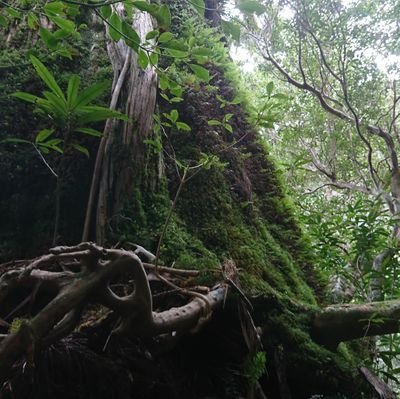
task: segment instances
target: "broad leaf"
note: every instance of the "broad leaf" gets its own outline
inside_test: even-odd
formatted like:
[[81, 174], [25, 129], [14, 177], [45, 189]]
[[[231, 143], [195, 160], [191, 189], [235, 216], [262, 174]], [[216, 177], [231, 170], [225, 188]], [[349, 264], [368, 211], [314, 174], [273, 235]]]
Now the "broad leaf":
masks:
[[209, 126], [220, 126], [223, 124], [220, 121], [212, 119], [213, 120], [209, 120], [208, 123]]
[[146, 53], [142, 50], [139, 50], [138, 57], [138, 64], [141, 69], [146, 69], [149, 63], [149, 58]]
[[205, 68], [201, 66], [194, 64], [189, 64], [189, 66], [199, 80], [206, 82], [207, 82], [210, 80], [209, 71]]
[[258, 16], [266, 11], [266, 7], [259, 2], [260, 1], [250, 0], [241, 0], [238, 5], [238, 9], [244, 13], [249, 14], [256, 13]]
[[191, 4], [201, 16], [204, 16], [205, 8], [205, 1], [203, 0], [191, 0]]
[[66, 6], [63, 2], [59, 1], [54, 1], [52, 2], [48, 2], [44, 7], [45, 12], [48, 14], [63, 14]]
[[153, 30], [147, 33], [145, 38], [147, 39], [145, 40], [150, 40], [155, 38], [159, 36], [159, 31], [157, 30]]
[[51, 32], [47, 29], [43, 27], [40, 27], [39, 32], [40, 36], [44, 43], [48, 48], [53, 50], [57, 48], [58, 41]]
[[241, 31], [240, 25], [234, 23], [230, 21], [224, 21], [223, 19], [222, 23], [222, 27], [225, 34], [225, 35], [233, 37], [232, 38], [232, 39], [238, 42], [240, 41]]
[[174, 37], [174, 35], [170, 32], [164, 32], [159, 36], [158, 41], [160, 43], [164, 43], [169, 41], [173, 39]]
[[49, 16], [50, 21], [51, 20], [58, 26], [62, 29], [69, 33], [72, 33], [75, 29], [76, 27], [73, 21], [63, 18], [55, 16]]
[[101, 16], [106, 19], [107, 19], [111, 16], [112, 12], [112, 9], [110, 5], [104, 5], [106, 6], [102, 6], [100, 9]]
[[172, 122], [176, 122], [178, 120], [179, 114], [177, 110], [175, 109], [170, 112], [170, 117]]
[[33, 30], [37, 28], [38, 26], [38, 19], [35, 13], [31, 12], [28, 12], [27, 17], [27, 23], [29, 28]]
[[166, 5], [162, 5], [157, 13], [154, 15], [158, 22], [161, 29], [168, 30], [171, 24], [171, 14], [169, 9]]
[[176, 125], [179, 131], [180, 130], [187, 131], [191, 131], [191, 127], [187, 124], [183, 122], [177, 122]]
[[150, 4], [145, 1], [134, 1], [133, 0], [132, 5], [141, 11], [145, 11], [150, 13], [152, 16], [156, 17], [157, 14], [159, 10], [159, 6], [158, 6], [154, 4]]
[[121, 27], [121, 21], [118, 15], [114, 13], [113, 13], [109, 19], [108, 18], [109, 28], [109, 34], [112, 40], [117, 41], [121, 39], [121, 33], [120, 35]]
[[137, 52], [141, 41], [139, 36], [135, 30], [125, 21], [122, 21], [121, 25], [121, 29], [122, 33], [128, 38], [124, 38], [127, 45], [132, 48], [135, 52]]

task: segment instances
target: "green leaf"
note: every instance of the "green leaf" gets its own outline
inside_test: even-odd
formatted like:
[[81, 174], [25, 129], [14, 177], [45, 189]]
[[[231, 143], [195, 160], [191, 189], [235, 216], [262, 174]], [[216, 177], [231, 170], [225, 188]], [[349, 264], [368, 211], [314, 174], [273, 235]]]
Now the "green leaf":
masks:
[[169, 103], [171, 103], [171, 101], [169, 97], [164, 93], [160, 93], [160, 96]]
[[266, 7], [259, 2], [254, 0], [241, 0], [238, 5], [238, 9], [244, 13], [249, 14], [256, 13], [258, 16], [266, 11]]
[[208, 125], [211, 126], [220, 126], [223, 124], [219, 121], [214, 119], [212, 119], [208, 121]]
[[6, 9], [9, 15], [14, 18], [19, 18], [21, 17], [21, 13], [17, 10], [14, 9], [10, 7], [7, 7]]
[[50, 13], [55, 14], [63, 14], [64, 12], [65, 7], [66, 7], [64, 3], [60, 1], [52, 1], [54, 2], [50, 2], [45, 5], [44, 9], [46, 12], [46, 14]]
[[62, 29], [58, 29], [58, 30], [52, 33], [53, 37], [57, 40], [57, 42], [62, 39], [66, 38], [71, 35], [70, 34], [70, 33]]
[[100, 12], [103, 18], [108, 19], [110, 17], [112, 13], [112, 9], [110, 5], [105, 5], [100, 8]]
[[70, 146], [80, 152], [87, 156], [89, 159], [90, 155], [88, 149], [84, 147], [77, 143], [71, 143]]
[[174, 97], [170, 99], [170, 102], [173, 103], [179, 103], [183, 101], [184, 101], [184, 99], [180, 97]]
[[110, 118], [113, 118], [127, 121], [129, 118], [125, 115], [119, 112], [111, 110], [107, 108], [98, 106], [86, 106], [80, 108], [81, 115], [78, 119], [78, 121], [82, 126], [90, 122], [103, 121]]
[[53, 139], [46, 142], [40, 143], [37, 144], [42, 152], [46, 153], [50, 152], [48, 150], [50, 149], [54, 151], [56, 151], [62, 154], [63, 154], [63, 150], [57, 145], [63, 141], [60, 139]]
[[208, 48], [200, 47], [198, 47], [191, 50], [191, 54], [194, 56], [207, 56], [205, 57], [211, 56], [214, 54], [212, 50]]
[[73, 32], [74, 31], [76, 27], [73, 21], [63, 18], [56, 16], [49, 16], [50, 21], [51, 20], [62, 29], [69, 33]]
[[159, 6], [158, 6], [154, 4], [150, 4], [145, 1], [133, 1], [132, 4], [133, 6], [141, 11], [145, 11], [149, 13], [153, 16], [156, 17], [157, 13], [159, 10]]
[[56, 116], [63, 118], [63, 119], [67, 117], [68, 112], [68, 108], [65, 100], [60, 98], [52, 92], [44, 91], [43, 94], [48, 100], [51, 108], [51, 112]]
[[167, 42], [173, 39], [174, 37], [174, 35], [170, 32], [163, 32], [159, 37], [158, 42], [162, 43]]
[[27, 17], [27, 23], [29, 28], [33, 30], [37, 28], [38, 24], [38, 19], [35, 13], [31, 12], [28, 12]]
[[223, 19], [222, 24], [222, 28], [225, 34], [225, 35], [233, 37], [232, 38], [232, 39], [238, 42], [240, 41], [241, 31], [240, 25], [234, 23], [230, 21], [224, 21]]
[[164, 43], [163, 44], [162, 48], [169, 49], [178, 50], [183, 52], [187, 52], [188, 51], [188, 47], [184, 41], [182, 40], [180, 40], [174, 39]]
[[231, 125], [227, 123], [224, 123], [223, 126], [228, 132], [233, 133], [233, 129]]
[[187, 124], [183, 122], [176, 122], [176, 125], [179, 131], [180, 130], [187, 131], [191, 131], [191, 127]]
[[189, 66], [199, 80], [206, 82], [207, 82], [210, 80], [209, 71], [205, 68], [201, 66], [194, 64], [189, 64]]
[[201, 16], [204, 16], [205, 8], [205, 4], [204, 0], [191, 0], [190, 2], [191, 4], [195, 9]]
[[31, 144], [33, 143], [27, 140], [23, 139], [16, 138], [10, 137], [5, 139], [4, 139], [0, 141], [2, 143], [14, 143], [19, 144], [17, 143], [26, 144]]
[[93, 84], [81, 92], [78, 96], [74, 108], [85, 106], [98, 97], [109, 87], [109, 82], [107, 81], [104, 81]]
[[122, 21], [121, 26], [121, 30], [123, 34], [129, 38], [129, 40], [125, 38], [124, 39], [127, 45], [132, 48], [135, 52], [138, 52], [138, 49], [141, 41], [139, 36], [135, 30], [125, 21]]
[[145, 40], [150, 40], [155, 38], [158, 37], [160, 32], [157, 30], [153, 30], [147, 33], [145, 38], [147, 39]]
[[171, 121], [175, 123], [178, 119], [179, 118], [179, 114], [177, 110], [175, 109], [173, 109], [170, 113], [170, 117]]
[[54, 133], [54, 129], [43, 129], [36, 135], [35, 142], [37, 144], [43, 142], [51, 135]]
[[104, 134], [96, 129], [88, 128], [81, 127], [76, 129], [73, 131], [83, 133], [87, 135], [96, 137], [100, 137]]
[[184, 52], [179, 50], [169, 49], [167, 49], [167, 53], [172, 57], [176, 58], [177, 59], [186, 59], [188, 56], [189, 55], [188, 52]]
[[268, 83], [266, 88], [268, 96], [271, 96], [272, 92], [274, 88], [274, 82], [272, 81]]
[[121, 21], [118, 15], [114, 13], [113, 13], [109, 19], [108, 18], [109, 26], [109, 36], [110, 36], [112, 40], [117, 41], [121, 39], [121, 34], [118, 32], [121, 31]]
[[152, 52], [149, 57], [150, 64], [153, 66], [156, 66], [158, 63], [158, 54], [156, 52]]
[[145, 52], [143, 50], [139, 50], [138, 57], [138, 64], [141, 69], [146, 69], [149, 63], [149, 58]]
[[168, 77], [164, 74], [160, 74], [159, 77], [159, 86], [161, 90], [166, 90], [170, 87], [170, 83]]
[[39, 33], [41, 38], [44, 43], [48, 48], [53, 50], [57, 48], [58, 41], [51, 32], [47, 29], [43, 27], [40, 27], [39, 29]]
[[163, 4], [160, 8], [158, 12], [154, 15], [157, 20], [159, 27], [165, 30], [168, 30], [171, 24], [171, 14], [169, 8], [165, 5]]
[[40, 100], [41, 101], [48, 101], [44, 99], [26, 92], [16, 92], [10, 95], [13, 97], [15, 97], [27, 102], [33, 103], [34, 104], [38, 104]]
[[30, 58], [31, 61], [40, 78], [45, 82], [47, 86], [51, 89], [54, 94], [65, 101], [65, 98], [63, 93], [61, 89], [55, 80], [53, 76], [48, 70], [35, 56], [31, 55]]
[[172, 94], [177, 97], [181, 97], [183, 93], [183, 89], [182, 86], [178, 85], [175, 86], [177, 87], [171, 87], [170, 90], [171, 94]]
[[77, 75], [73, 75], [69, 80], [68, 84], [67, 95], [67, 102], [69, 109], [74, 108], [77, 102], [79, 85], [80, 85], [80, 77]]
[[72, 60], [72, 55], [73, 53], [70, 49], [66, 48], [61, 48], [56, 51], [56, 54], [69, 59], [70, 60]]
[[229, 113], [225, 115], [223, 119], [224, 122], [228, 122], [233, 116], [233, 114], [231, 113]]
[[0, 26], [5, 27], [7, 27], [9, 22], [7, 18], [5, 16], [1, 15], [0, 16]]

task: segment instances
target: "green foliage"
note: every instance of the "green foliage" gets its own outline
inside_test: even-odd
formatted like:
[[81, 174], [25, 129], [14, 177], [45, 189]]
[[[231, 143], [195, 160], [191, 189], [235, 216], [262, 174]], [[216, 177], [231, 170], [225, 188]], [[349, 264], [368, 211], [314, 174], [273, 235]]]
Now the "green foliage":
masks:
[[250, 384], [254, 384], [256, 382], [265, 374], [266, 370], [266, 352], [257, 352], [252, 356], [247, 359], [244, 365], [244, 374], [249, 380]]
[[[85, 125], [92, 122], [101, 121], [109, 118], [126, 119], [122, 114], [104, 107], [88, 105], [94, 100], [99, 97], [108, 86], [108, 82], [99, 82], [87, 88], [79, 93], [80, 78], [76, 75], [72, 75], [69, 81], [66, 97], [51, 72], [35, 57], [31, 55], [31, 61], [38, 75], [51, 91], [43, 91], [43, 97], [39, 97], [25, 92], [15, 92], [13, 96], [24, 101], [34, 104], [39, 111], [50, 118], [53, 128], [47, 129], [43, 129], [36, 134], [35, 143], [42, 152], [47, 153], [50, 149], [62, 153], [69, 147], [88, 155], [88, 150], [73, 139], [69, 135], [74, 132], [97, 136], [101, 136], [101, 133], [94, 129], [85, 127]], [[29, 141], [18, 139], [10, 139], [15, 142], [29, 142]], [[57, 131], [61, 137], [53, 137]]]

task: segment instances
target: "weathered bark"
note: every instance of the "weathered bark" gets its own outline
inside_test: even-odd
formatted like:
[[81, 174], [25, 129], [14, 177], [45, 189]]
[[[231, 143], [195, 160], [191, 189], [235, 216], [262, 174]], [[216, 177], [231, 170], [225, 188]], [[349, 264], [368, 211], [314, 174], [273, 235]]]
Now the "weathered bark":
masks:
[[[95, 203], [98, 193], [99, 183], [101, 175], [101, 169], [103, 162], [105, 150], [113, 125], [113, 119], [108, 119], [103, 130], [103, 134], [97, 153], [96, 159], [90, 190], [88, 202], [86, 211], [85, 220], [82, 236], [82, 243], [89, 239], [92, 217], [94, 211]], [[125, 60], [122, 68], [118, 75], [115, 74], [114, 78], [112, 94], [110, 105], [111, 111], [116, 109], [123, 83], [125, 79], [129, 67], [130, 55], [128, 52], [125, 56]]]
[[[125, 80], [122, 84], [123, 89], [119, 101], [120, 108], [129, 116], [130, 120], [121, 124], [116, 124], [106, 144], [102, 166], [102, 174], [100, 181], [96, 223], [96, 241], [104, 244], [106, 237], [106, 231], [110, 220], [117, 222], [122, 211], [136, 189], [140, 187], [145, 161], [144, 139], [151, 129], [156, 100], [157, 76], [154, 66], [149, 66], [144, 70], [140, 69], [137, 62], [137, 55], [122, 41], [108, 43], [108, 52], [115, 75], [119, 74], [126, 56], [130, 53], [130, 68]], [[133, 27], [137, 32], [143, 41], [147, 32], [153, 30], [153, 21], [148, 13], [138, 12], [134, 14]], [[122, 12], [121, 6], [115, 5], [116, 10]]]
[[376, 302], [361, 304], [332, 305], [326, 308], [316, 315], [312, 327], [312, 336], [317, 342], [330, 347], [335, 347], [341, 342], [369, 336], [375, 336], [400, 332], [400, 300], [394, 300], [392, 301]]
[[360, 367], [359, 370], [361, 374], [366, 380], [374, 389], [375, 391], [378, 395], [380, 399], [396, 399], [396, 395], [390, 387], [376, 376], [375, 374], [365, 367]]

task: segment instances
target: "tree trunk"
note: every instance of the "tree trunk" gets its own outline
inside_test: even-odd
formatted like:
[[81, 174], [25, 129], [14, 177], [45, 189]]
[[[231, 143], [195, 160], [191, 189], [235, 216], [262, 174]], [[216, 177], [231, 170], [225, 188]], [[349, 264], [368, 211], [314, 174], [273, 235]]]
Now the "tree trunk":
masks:
[[[144, 138], [151, 131], [156, 99], [157, 75], [154, 66], [149, 66], [144, 70], [138, 66], [137, 55], [121, 40], [117, 42], [109, 42], [108, 51], [115, 77], [123, 67], [125, 57], [130, 53], [130, 67], [129, 72], [126, 76], [119, 102], [120, 109], [128, 115], [130, 119], [128, 122], [116, 123], [105, 146], [105, 151], [102, 166], [97, 207], [96, 228], [96, 241], [103, 244], [106, 240], [106, 234], [109, 224], [117, 222], [124, 210], [127, 201], [131, 200], [134, 192], [142, 183], [141, 179], [145, 163]], [[153, 30], [153, 21], [148, 13], [136, 12], [133, 18], [133, 27], [143, 41], [147, 32]], [[123, 11], [122, 6], [114, 6], [119, 13]]]

